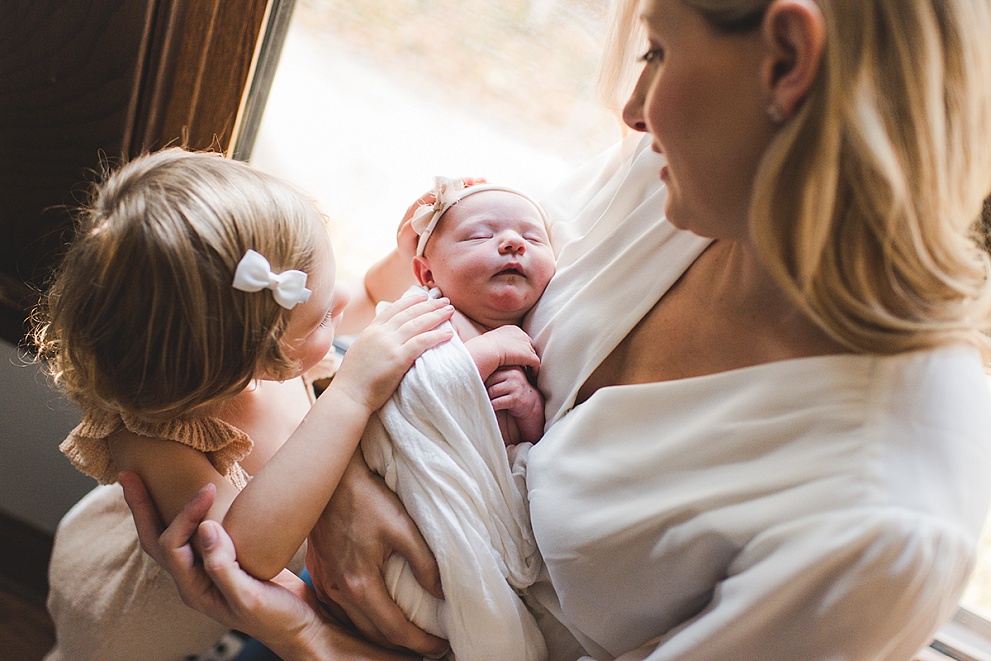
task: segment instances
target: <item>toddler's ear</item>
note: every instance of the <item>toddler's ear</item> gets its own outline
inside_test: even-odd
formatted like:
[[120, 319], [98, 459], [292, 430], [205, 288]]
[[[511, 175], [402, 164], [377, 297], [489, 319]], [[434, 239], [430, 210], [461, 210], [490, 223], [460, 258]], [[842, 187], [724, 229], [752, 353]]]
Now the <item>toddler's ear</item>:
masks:
[[412, 261], [412, 266], [414, 274], [419, 284], [423, 286], [433, 286], [434, 282], [432, 272], [429, 265], [429, 261], [424, 256], [415, 256]]

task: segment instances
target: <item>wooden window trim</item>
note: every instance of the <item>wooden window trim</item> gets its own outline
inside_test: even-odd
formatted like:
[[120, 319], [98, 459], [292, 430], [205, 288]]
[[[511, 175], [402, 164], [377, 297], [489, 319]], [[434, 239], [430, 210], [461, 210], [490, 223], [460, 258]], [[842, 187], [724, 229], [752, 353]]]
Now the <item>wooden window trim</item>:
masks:
[[[0, 264], [0, 337], [15, 344], [22, 340], [25, 321], [71, 233], [70, 207], [78, 201], [78, 189], [91, 179], [104, 158], [111, 162], [170, 145], [219, 150], [244, 158], [250, 151], [295, 0], [249, 0], [233, 3], [222, 0], [147, 0], [146, 4], [92, 0], [87, 9], [95, 22], [88, 48], [20, 39], [38, 65], [26, 72], [0, 67], [0, 96], [6, 99], [0, 118], [9, 133], [0, 139], [8, 163], [31, 163], [30, 169], [11, 165], [0, 168], [0, 201], [8, 210], [0, 229], [11, 243]], [[0, 42], [14, 43], [17, 31], [49, 21], [79, 20], [59, 0], [0, 7]], [[93, 132], [81, 117], [78, 97], [93, 93], [93, 114], [104, 113], [98, 130]], [[61, 142], [51, 140], [51, 125], [63, 126], [73, 139]], [[50, 97], [56, 101], [46, 104], [44, 121], [33, 122], [32, 109]], [[142, 22], [144, 31], [130, 41], [119, 39], [121, 33], [132, 28]], [[93, 81], [95, 69], [101, 77]]]

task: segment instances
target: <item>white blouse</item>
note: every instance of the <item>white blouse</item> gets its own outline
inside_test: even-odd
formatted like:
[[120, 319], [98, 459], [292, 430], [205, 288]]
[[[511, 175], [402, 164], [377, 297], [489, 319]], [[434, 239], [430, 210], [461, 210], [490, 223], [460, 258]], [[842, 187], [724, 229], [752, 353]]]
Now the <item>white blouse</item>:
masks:
[[910, 659], [953, 611], [973, 566], [975, 546], [991, 494], [991, 396], [977, 351], [957, 347], [885, 357], [848, 355], [794, 359], [683, 380], [602, 388], [579, 407], [572, 408], [577, 390], [596, 367], [698, 255], [707, 242], [671, 227], [658, 218], [663, 203], [656, 156], [631, 138], [584, 177], [595, 197], [573, 188], [559, 216], [579, 220], [553, 228], [560, 257], [558, 272], [527, 325], [543, 358], [539, 385], [548, 398], [548, 432], [529, 454], [527, 480], [534, 533], [546, 565], [544, 581], [532, 591], [553, 659], [573, 659], [585, 654], [598, 659]]

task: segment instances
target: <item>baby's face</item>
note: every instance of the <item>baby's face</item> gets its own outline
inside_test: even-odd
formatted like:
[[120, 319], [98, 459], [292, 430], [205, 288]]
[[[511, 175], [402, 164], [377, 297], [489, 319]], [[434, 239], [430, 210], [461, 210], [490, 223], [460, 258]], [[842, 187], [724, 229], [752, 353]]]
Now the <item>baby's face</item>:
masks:
[[542, 294], [555, 270], [554, 256], [543, 219], [535, 207], [522, 196], [503, 191], [484, 191], [464, 198], [445, 213], [426, 248], [424, 256], [416, 259], [414, 267], [422, 284], [438, 287], [459, 311], [486, 327], [519, 323]]

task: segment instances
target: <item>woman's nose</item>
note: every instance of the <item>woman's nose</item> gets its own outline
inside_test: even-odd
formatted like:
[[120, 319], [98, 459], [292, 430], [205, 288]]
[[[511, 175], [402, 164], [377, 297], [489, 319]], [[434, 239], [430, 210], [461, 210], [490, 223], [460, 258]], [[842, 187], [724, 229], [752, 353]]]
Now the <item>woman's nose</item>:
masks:
[[647, 132], [647, 127], [643, 115], [643, 108], [647, 90], [649, 86], [649, 79], [645, 71], [641, 73], [630, 96], [623, 109], [622, 116], [624, 123], [635, 131], [642, 132]]

